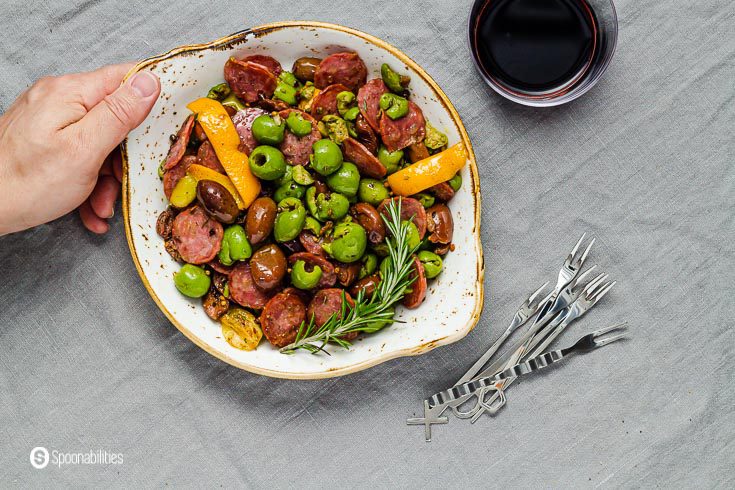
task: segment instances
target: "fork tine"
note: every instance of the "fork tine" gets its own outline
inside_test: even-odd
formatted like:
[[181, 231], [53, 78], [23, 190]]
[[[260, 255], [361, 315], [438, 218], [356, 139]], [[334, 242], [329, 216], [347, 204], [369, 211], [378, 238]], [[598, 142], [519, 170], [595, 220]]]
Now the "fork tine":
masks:
[[576, 255], [579, 248], [586, 236], [586, 231], [581, 237], [574, 247], [570, 254], [570, 261]]
[[609, 292], [612, 288], [617, 282], [618, 281], [614, 281], [611, 283], [609, 283], [605, 285], [602, 289], [593, 293], [592, 292], [592, 296], [590, 299], [596, 303]]
[[623, 333], [618, 335], [600, 340], [594, 340], [595, 344], [596, 347], [600, 347], [621, 339], [625, 337], [625, 333]]
[[550, 281], [547, 281], [533, 293], [532, 293], [528, 299], [528, 303], [529, 305], [533, 303], [537, 296], [548, 286], [549, 282]]
[[626, 328], [627, 326], [627, 322], [621, 322], [592, 332], [592, 335], [596, 337], [600, 336], [613, 330]]
[[576, 282], [578, 283], [584, 281], [584, 280], [590, 273], [596, 269], [597, 265], [591, 266], [588, 270], [583, 273], [578, 277]]
[[595, 239], [593, 238], [587, 247], [579, 260], [579, 267], [581, 267], [585, 261], [592, 247], [595, 242]]
[[594, 278], [588, 282], [586, 286], [583, 289], [583, 291], [586, 295], [592, 289], [596, 287], [600, 282], [606, 280], [607, 274], [603, 272], [599, 274]]

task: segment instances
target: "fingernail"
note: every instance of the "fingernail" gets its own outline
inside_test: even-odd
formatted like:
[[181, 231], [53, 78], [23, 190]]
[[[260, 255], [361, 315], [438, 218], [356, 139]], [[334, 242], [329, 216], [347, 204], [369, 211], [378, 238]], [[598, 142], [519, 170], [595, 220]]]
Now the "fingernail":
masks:
[[138, 97], [147, 98], [155, 94], [158, 89], [158, 79], [155, 75], [148, 71], [141, 71], [143, 72], [136, 73], [130, 80], [131, 87]]
[[113, 208], [108, 218], [109, 219], [113, 218], [115, 213], [114, 208]]

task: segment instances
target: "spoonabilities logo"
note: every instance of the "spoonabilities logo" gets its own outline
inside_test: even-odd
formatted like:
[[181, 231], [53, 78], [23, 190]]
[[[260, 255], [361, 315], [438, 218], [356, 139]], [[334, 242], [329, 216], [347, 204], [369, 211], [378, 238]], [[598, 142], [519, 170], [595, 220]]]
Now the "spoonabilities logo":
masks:
[[31, 450], [30, 455], [30, 462], [33, 467], [37, 469], [43, 469], [48, 465], [50, 458], [48, 450], [44, 447], [36, 447]]

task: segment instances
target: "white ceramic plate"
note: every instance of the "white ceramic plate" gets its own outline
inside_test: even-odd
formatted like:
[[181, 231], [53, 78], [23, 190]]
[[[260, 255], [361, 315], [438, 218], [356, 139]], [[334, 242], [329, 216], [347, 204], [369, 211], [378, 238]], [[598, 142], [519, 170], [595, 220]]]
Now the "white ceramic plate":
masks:
[[[361, 370], [392, 358], [420, 354], [462, 338], [476, 325], [482, 308], [484, 264], [480, 242], [480, 208], [479, 179], [471, 145], [458, 114], [440, 88], [415, 62], [386, 42], [358, 31], [341, 26], [312, 22], [286, 22], [250, 29], [204, 45], [183, 46], [163, 55], [140, 62], [133, 71], [150, 70], [161, 78], [162, 95], [147, 120], [131, 134], [123, 145], [124, 170], [123, 205], [126, 232], [133, 259], [143, 282], [155, 302], [178, 329], [201, 348], [224, 361], [251, 372], [275, 377], [309, 379], [337, 376]], [[412, 99], [420, 105], [428, 121], [448, 134], [450, 145], [462, 140], [468, 149], [469, 160], [462, 172], [463, 186], [450, 203], [455, 225], [454, 238], [456, 250], [447, 256], [443, 273], [430, 284], [426, 302], [417, 310], [398, 309], [398, 318], [406, 323], [397, 323], [376, 334], [361, 336], [350, 350], [330, 346], [331, 356], [302, 353], [288, 356], [279, 353], [264, 340], [256, 351], [246, 352], [231, 347], [223, 338], [219, 324], [210, 320], [203, 311], [200, 301], [186, 298], [175, 289], [171, 276], [179, 267], [167, 254], [155, 230], [156, 219], [167, 203], [156, 170], [169, 149], [169, 135], [175, 133], [187, 114], [186, 104], [205, 95], [210, 87], [223, 81], [223, 67], [228, 57], [259, 53], [271, 54], [287, 68], [300, 56], [321, 56], [344, 50], [357, 51], [369, 69], [369, 79], [379, 76], [381, 63], [386, 62], [399, 71], [410, 73]]]

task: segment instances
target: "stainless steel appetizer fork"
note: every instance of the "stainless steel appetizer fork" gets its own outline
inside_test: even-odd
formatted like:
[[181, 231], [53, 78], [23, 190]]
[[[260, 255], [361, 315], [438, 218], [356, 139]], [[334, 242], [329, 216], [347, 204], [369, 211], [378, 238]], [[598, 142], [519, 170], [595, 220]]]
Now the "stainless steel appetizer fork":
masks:
[[575, 353], [584, 353], [609, 344], [624, 337], [625, 333], [606, 337], [604, 335], [614, 330], [624, 328], [624, 324], [616, 324], [588, 334], [580, 338], [572, 346], [562, 349], [545, 353], [535, 357], [527, 361], [513, 366], [493, 376], [479, 378], [455, 386], [449, 389], [431, 396], [428, 400], [429, 407], [433, 407], [448, 403], [489, 386], [493, 386], [499, 381], [511, 378], [515, 378], [541, 369], [562, 360]]

